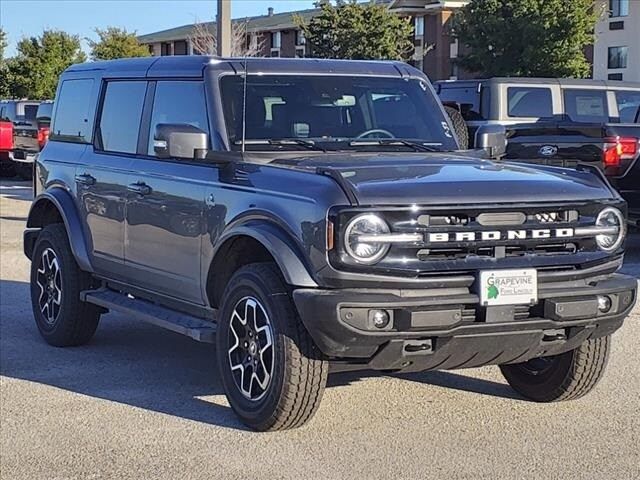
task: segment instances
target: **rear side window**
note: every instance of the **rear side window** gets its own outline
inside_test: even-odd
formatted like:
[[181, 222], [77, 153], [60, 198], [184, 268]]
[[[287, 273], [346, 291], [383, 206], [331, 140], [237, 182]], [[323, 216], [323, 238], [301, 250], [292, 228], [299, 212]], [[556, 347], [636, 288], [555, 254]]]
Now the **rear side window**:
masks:
[[606, 123], [609, 119], [607, 104], [606, 91], [602, 90], [581, 89], [567, 89], [563, 91], [564, 101], [564, 110], [567, 116], [574, 122], [589, 123]]
[[51, 135], [51, 140], [64, 141], [78, 143], [90, 143], [91, 139], [90, 122], [88, 117], [91, 110], [91, 98], [94, 80], [92, 79], [79, 79], [75, 80], [65, 80], [62, 84], [59, 97], [57, 101], [57, 107]]
[[439, 95], [443, 103], [451, 102], [460, 104], [462, 114], [465, 120], [472, 121], [485, 120], [481, 110], [481, 96], [478, 83], [464, 86], [451, 86], [441, 85]]
[[620, 121], [622, 123], [640, 123], [640, 91], [620, 90], [615, 92], [616, 100], [618, 108]]
[[146, 81], [113, 81], [107, 83], [96, 137], [97, 149], [110, 152], [135, 154], [137, 150], [138, 139], [147, 83]]
[[158, 124], [189, 124], [207, 133], [209, 132], [203, 83], [199, 81], [158, 81], [156, 88], [150, 126], [148, 152], [150, 156], [155, 156], [154, 147], [154, 135]]
[[508, 99], [508, 117], [523, 117], [544, 118], [553, 117], [552, 97], [550, 88], [530, 87], [508, 87], [507, 91]]

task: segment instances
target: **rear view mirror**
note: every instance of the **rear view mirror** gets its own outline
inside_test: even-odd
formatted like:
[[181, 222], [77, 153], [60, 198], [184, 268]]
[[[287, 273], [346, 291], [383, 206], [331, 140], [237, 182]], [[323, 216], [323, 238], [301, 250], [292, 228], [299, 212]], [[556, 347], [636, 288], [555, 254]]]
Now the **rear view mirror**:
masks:
[[155, 155], [160, 158], [182, 158], [186, 159], [205, 158], [208, 148], [208, 134], [195, 126], [188, 124], [158, 124], [155, 130], [153, 142]]
[[506, 153], [507, 143], [506, 130], [504, 126], [500, 125], [482, 125], [477, 129], [475, 136], [475, 147], [485, 151], [489, 158], [496, 159], [503, 157]]

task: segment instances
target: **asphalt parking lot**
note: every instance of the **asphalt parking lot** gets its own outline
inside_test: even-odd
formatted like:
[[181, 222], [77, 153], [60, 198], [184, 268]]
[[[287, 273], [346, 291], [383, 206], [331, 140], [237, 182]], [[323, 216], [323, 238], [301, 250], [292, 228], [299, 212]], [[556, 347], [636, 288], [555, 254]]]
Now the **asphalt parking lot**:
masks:
[[[331, 478], [443, 478], [640, 479], [640, 332], [640, 306], [616, 334], [607, 374], [594, 392], [578, 401], [554, 404], [535, 404], [519, 398], [506, 384], [495, 367], [451, 372], [431, 372], [411, 375], [341, 374], [331, 376], [320, 411], [309, 425], [294, 431], [264, 434], [249, 432], [238, 422], [225, 400], [214, 360], [214, 348], [115, 314], [104, 315], [95, 338], [88, 346], [66, 349], [49, 348], [39, 336], [31, 314], [28, 291], [28, 262], [22, 253], [22, 232], [30, 203], [30, 187], [26, 182], [0, 181], [0, 479], [210, 478]], [[625, 271], [640, 277], [640, 235], [631, 237]]]

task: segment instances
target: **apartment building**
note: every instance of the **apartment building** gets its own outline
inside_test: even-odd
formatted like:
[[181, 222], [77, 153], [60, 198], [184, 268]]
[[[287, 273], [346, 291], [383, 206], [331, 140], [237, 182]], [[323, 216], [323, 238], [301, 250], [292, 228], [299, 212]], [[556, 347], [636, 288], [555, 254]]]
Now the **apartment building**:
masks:
[[[467, 4], [471, 0], [376, 0], [386, 5], [392, 11], [403, 17], [409, 17], [415, 28], [414, 40], [415, 50], [411, 63], [422, 70], [433, 80], [463, 78], [467, 76], [466, 72], [458, 71], [454, 61], [458, 54], [458, 43], [448, 35], [448, 24], [456, 10]], [[246, 41], [248, 45], [252, 43], [261, 47], [260, 56], [283, 57], [305, 57], [309, 52], [304, 36], [294, 21], [295, 14], [308, 21], [321, 11], [317, 8], [293, 12], [277, 13], [270, 7], [264, 15], [233, 20], [246, 25]], [[194, 25], [185, 25], [167, 30], [142, 35], [138, 37], [140, 43], [147, 45], [154, 56], [199, 54], [190, 39], [194, 37]], [[215, 22], [207, 22], [202, 26], [215, 36]]]
[[640, 82], [640, 0], [598, 0], [598, 11], [603, 12], [596, 26], [596, 38], [593, 50], [593, 78], [604, 80], [619, 80]]

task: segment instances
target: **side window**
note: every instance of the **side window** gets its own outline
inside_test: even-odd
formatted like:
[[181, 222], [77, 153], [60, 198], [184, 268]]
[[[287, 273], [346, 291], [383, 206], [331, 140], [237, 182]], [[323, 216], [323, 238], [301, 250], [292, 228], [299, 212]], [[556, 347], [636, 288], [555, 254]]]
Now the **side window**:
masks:
[[119, 153], [136, 153], [137, 149], [139, 131], [147, 83], [146, 81], [112, 81], [107, 83], [96, 138], [96, 149]]
[[550, 88], [530, 87], [508, 87], [507, 92], [508, 99], [507, 104], [509, 117], [523, 117], [544, 118], [553, 117], [552, 97]]
[[57, 103], [56, 111], [51, 132], [51, 140], [64, 141], [78, 143], [90, 143], [91, 137], [89, 113], [91, 109], [92, 94], [94, 81], [93, 79], [79, 79], [75, 80], [67, 80], [63, 81]]
[[607, 106], [606, 91], [585, 89], [581, 90], [575, 89], [566, 89], [563, 94], [564, 98], [564, 110], [567, 116], [574, 122], [589, 123], [605, 123], [609, 120], [609, 116]]
[[632, 123], [636, 122], [640, 123], [640, 91], [626, 90], [615, 91], [616, 100], [618, 108], [620, 121], [622, 123]]
[[150, 125], [148, 154], [154, 156], [154, 136], [157, 124], [188, 124], [196, 127], [205, 132], [209, 132], [203, 81], [158, 81], [156, 87], [153, 108]]

